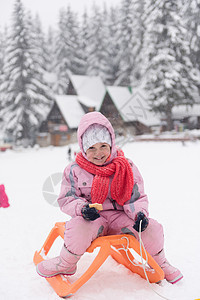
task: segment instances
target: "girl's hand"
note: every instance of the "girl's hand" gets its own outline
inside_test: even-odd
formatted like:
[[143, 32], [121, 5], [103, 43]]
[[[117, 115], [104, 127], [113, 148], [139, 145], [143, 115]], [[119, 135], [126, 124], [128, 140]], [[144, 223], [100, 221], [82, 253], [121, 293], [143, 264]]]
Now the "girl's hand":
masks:
[[140, 225], [140, 221], [142, 221], [141, 228], [141, 232], [145, 230], [147, 227], [149, 223], [149, 221], [147, 217], [145, 216], [143, 212], [139, 212], [136, 216], [135, 221], [135, 223], [133, 227], [138, 233], [139, 231]]
[[100, 215], [95, 207], [89, 207], [89, 204], [86, 204], [86, 206], [85, 204], [81, 210], [82, 215], [84, 219], [89, 221], [93, 221], [100, 217]]

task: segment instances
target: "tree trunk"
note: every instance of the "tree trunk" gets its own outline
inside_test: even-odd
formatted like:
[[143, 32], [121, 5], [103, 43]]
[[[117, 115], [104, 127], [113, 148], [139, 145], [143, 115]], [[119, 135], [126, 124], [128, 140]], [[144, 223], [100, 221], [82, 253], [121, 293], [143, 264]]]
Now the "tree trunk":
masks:
[[166, 113], [167, 129], [169, 131], [173, 130], [174, 126], [173, 126], [172, 111], [173, 105], [172, 103], [168, 103]]

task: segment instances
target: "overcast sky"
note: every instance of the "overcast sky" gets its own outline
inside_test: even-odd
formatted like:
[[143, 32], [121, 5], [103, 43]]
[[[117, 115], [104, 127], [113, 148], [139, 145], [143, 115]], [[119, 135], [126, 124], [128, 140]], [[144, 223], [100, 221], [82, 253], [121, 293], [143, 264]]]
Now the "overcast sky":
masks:
[[[82, 13], [85, 7], [89, 10], [89, 9], [95, 1], [100, 7], [105, 2], [107, 6], [113, 5], [114, 6], [118, 5], [122, 0], [22, 0], [26, 9], [30, 10], [34, 13], [38, 12], [42, 22], [45, 29], [50, 25], [54, 26], [58, 20], [59, 10], [62, 7], [67, 7], [68, 4], [70, 4], [73, 10]], [[9, 25], [11, 21], [12, 12], [15, 0], [0, 0], [0, 28], [2, 29], [6, 24]]]

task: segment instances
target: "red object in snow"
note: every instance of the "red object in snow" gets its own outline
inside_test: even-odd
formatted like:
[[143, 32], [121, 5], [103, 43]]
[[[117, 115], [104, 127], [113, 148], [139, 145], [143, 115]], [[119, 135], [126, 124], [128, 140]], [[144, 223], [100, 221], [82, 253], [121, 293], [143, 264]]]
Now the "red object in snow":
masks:
[[9, 149], [12, 149], [12, 145], [8, 144], [0, 144], [0, 151], [4, 152]]
[[8, 203], [8, 198], [6, 194], [4, 185], [0, 185], [0, 207], [6, 208], [10, 206], [9, 201]]

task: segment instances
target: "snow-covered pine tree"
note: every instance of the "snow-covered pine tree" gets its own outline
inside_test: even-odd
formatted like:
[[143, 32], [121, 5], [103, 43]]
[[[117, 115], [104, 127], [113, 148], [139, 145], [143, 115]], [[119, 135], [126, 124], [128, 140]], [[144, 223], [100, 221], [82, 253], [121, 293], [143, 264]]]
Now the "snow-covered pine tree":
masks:
[[55, 38], [56, 39], [55, 54], [55, 62], [54, 66], [57, 77], [57, 80], [55, 89], [58, 94], [66, 94], [67, 92], [69, 81], [68, 76], [70, 68], [70, 57], [69, 59], [70, 53], [69, 48], [67, 43], [67, 39], [65, 31], [67, 26], [66, 23], [67, 23], [65, 9], [61, 8], [59, 14], [58, 31]]
[[[104, 8], [102, 14], [102, 50], [103, 48], [102, 57], [102, 67], [100, 76], [106, 85], [111, 85], [114, 81], [113, 73], [119, 66], [118, 61], [118, 57], [114, 57], [115, 53], [117, 56], [118, 46], [119, 46], [117, 37], [118, 37], [117, 33], [118, 35], [117, 26], [114, 30], [112, 21], [115, 22], [116, 20], [114, 16], [116, 10], [112, 10], [112, 15], [113, 19], [111, 20], [111, 13], [110, 15], [111, 8], [108, 12], [108, 10], [105, 3]], [[113, 47], [117, 47], [114, 51]]]
[[119, 11], [116, 6], [116, 8], [111, 7], [109, 11], [105, 5], [102, 14], [102, 49], [104, 49], [102, 55], [102, 61], [103, 65], [102, 67], [101, 76], [103, 80], [106, 85], [110, 85], [114, 84], [116, 77], [117, 72], [118, 74], [119, 68], [120, 60], [118, 55], [120, 46], [119, 43]]
[[69, 51], [68, 46], [66, 40], [66, 36], [65, 32], [66, 28], [65, 11], [64, 8], [61, 8], [59, 14], [58, 31], [56, 34], [55, 38], [56, 42], [55, 51], [55, 56], [54, 69], [57, 76], [56, 84], [54, 89], [56, 93], [61, 94], [66, 94], [67, 92], [69, 81], [68, 77], [70, 66]]
[[200, 0], [190, 0], [189, 2], [185, 0], [182, 0], [182, 4], [183, 3], [185, 8], [183, 11], [185, 22], [188, 29], [187, 32], [187, 37], [189, 41], [190, 49], [190, 58], [192, 62], [194, 68], [196, 69], [196, 73], [199, 79], [198, 86], [199, 92], [200, 94]]
[[109, 68], [108, 69], [108, 74], [106, 84], [109, 85], [113, 85], [117, 79], [117, 75], [119, 72], [120, 59], [119, 54], [118, 56], [120, 50], [119, 33], [119, 19], [120, 21], [119, 14], [119, 9], [117, 8], [111, 7], [109, 11], [109, 13], [107, 25], [109, 32], [107, 47], [108, 47], [108, 61], [107, 63]]
[[45, 55], [46, 67], [45, 66], [44, 78], [46, 81], [48, 85], [52, 90], [55, 93], [57, 93], [58, 84], [57, 83], [56, 64], [56, 57], [55, 53], [56, 45], [56, 30], [54, 29], [50, 26], [48, 29], [46, 34], [45, 35], [44, 46], [42, 47], [46, 50], [44, 50], [47, 55]]
[[59, 21], [59, 26], [57, 35], [56, 40], [56, 49], [55, 53], [56, 57], [56, 61], [55, 68], [58, 79], [57, 93], [62, 94], [67, 93], [68, 85], [69, 81], [68, 76], [70, 72], [74, 74], [82, 74], [85, 67], [84, 57], [82, 57], [82, 53], [80, 49], [79, 32], [80, 29], [77, 14], [72, 11], [70, 6], [68, 4], [67, 10], [64, 9], [60, 10]]
[[54, 29], [51, 27], [49, 27], [48, 30], [47, 35], [45, 37], [45, 50], [48, 55], [49, 56], [45, 58], [46, 60], [47, 65], [46, 68], [48, 72], [55, 72], [54, 68], [55, 60], [55, 38], [56, 34]]
[[87, 11], [85, 10], [81, 18], [79, 36], [79, 44], [82, 60], [82, 68], [80, 68], [80, 70], [79, 74], [82, 75], [86, 75], [87, 70], [88, 52], [88, 48], [89, 30], [89, 24], [88, 26], [89, 19]]
[[106, 82], [109, 67], [108, 66], [108, 59], [109, 55], [108, 50], [108, 29], [106, 25], [107, 13], [106, 8], [103, 13], [96, 4], [93, 4], [92, 9], [91, 17], [90, 18], [89, 31], [88, 50], [89, 56], [87, 64], [87, 74], [93, 76], [99, 76], [103, 79], [102, 80]]
[[4, 41], [3, 34], [0, 30], [0, 83], [1, 85], [2, 75], [4, 60]]
[[120, 8], [120, 36], [119, 34], [120, 49], [119, 53], [118, 53], [120, 61], [120, 69], [117, 75], [117, 79], [115, 82], [116, 85], [122, 85], [129, 86], [133, 81], [133, 79], [131, 78], [133, 71], [135, 67], [135, 54], [137, 49], [136, 47], [138, 42], [136, 36], [134, 17], [134, 0], [122, 0]]
[[69, 55], [70, 61], [70, 71], [74, 74], [80, 75], [84, 74], [85, 70], [85, 65], [84, 56], [81, 49], [80, 32], [80, 24], [78, 16], [78, 14], [72, 11], [70, 7], [68, 6], [66, 13], [66, 41], [68, 43], [69, 51], [70, 57]]
[[[4, 53], [4, 45], [5, 47], [4, 40], [4, 36], [2, 32], [0, 30], [0, 88], [3, 81], [3, 74], [4, 58], [5, 54]], [[2, 107], [3, 102], [2, 104], [2, 99], [3, 95], [2, 94], [0, 89], [0, 112], [3, 106]], [[0, 125], [2, 121], [2, 117], [0, 117]], [[0, 130], [1, 132], [1, 128]]]
[[[1, 30], [0, 33], [0, 86], [3, 80], [3, 70], [5, 58], [5, 47], [6, 39], [4, 34]], [[0, 90], [0, 108], [1, 110], [1, 105], [2, 105], [1, 101], [2, 97], [1, 92]]]
[[35, 57], [34, 61], [36, 61], [38, 65], [38, 69], [42, 75], [42, 81], [45, 85], [46, 86], [48, 85], [50, 90], [54, 91], [53, 90], [55, 83], [56, 79], [56, 75], [52, 73], [51, 73], [53, 69], [53, 63], [55, 63], [54, 54], [55, 49], [55, 45], [53, 37], [54, 32], [53, 31], [49, 29], [48, 34], [47, 36], [42, 29], [42, 25], [38, 14], [36, 14], [35, 19], [34, 17], [33, 22], [31, 22], [32, 26], [32, 33], [34, 53], [33, 53]]
[[135, 44], [134, 53], [134, 66], [132, 70], [130, 78], [131, 80], [131, 86], [137, 86], [142, 83], [141, 82], [144, 75], [146, 73], [147, 51], [145, 44], [145, 35], [147, 31], [146, 28], [147, 24], [145, 24], [146, 16], [146, 1], [144, 0], [134, 0], [133, 3], [133, 8], [134, 30], [134, 38], [136, 42]]
[[85, 12], [83, 16], [83, 20], [82, 23], [78, 21], [77, 15], [75, 15], [75, 23], [76, 21], [74, 28], [74, 37], [75, 39], [73, 43], [73, 52], [74, 52], [72, 65], [71, 70], [73, 74], [80, 75], [85, 75], [87, 67], [86, 68], [88, 54], [87, 53], [87, 30], [86, 26], [88, 25], [87, 20], [87, 13]]
[[32, 33], [34, 40], [34, 45], [36, 53], [38, 57], [38, 61], [40, 62], [40, 66], [43, 70], [47, 71], [48, 64], [49, 58], [49, 54], [47, 48], [45, 35], [43, 31], [41, 22], [40, 18], [38, 14], [37, 13], [34, 19], [33, 18], [32, 27]]
[[35, 44], [32, 33], [33, 31], [30, 15], [27, 17], [24, 7], [21, 0], [16, 0], [14, 4], [13, 17], [13, 21], [5, 57], [6, 57], [3, 73], [3, 82], [0, 89], [4, 92], [3, 107], [0, 114], [3, 115], [5, 132], [8, 134], [12, 135], [14, 142], [18, 139], [26, 140], [33, 143], [35, 138], [36, 132], [50, 105], [52, 97], [48, 87], [43, 83], [42, 69], [40, 66], [40, 59], [37, 55]]
[[185, 37], [186, 37], [186, 30], [183, 20], [179, 14], [181, 7], [179, 7], [180, 2], [176, 0], [156, 0], [158, 1], [150, 0], [151, 8], [152, 6], [149, 25], [150, 44], [149, 45], [149, 64], [148, 68], [146, 89], [147, 89], [151, 106], [154, 111], [164, 114], [167, 122], [167, 129], [170, 130], [173, 128], [172, 113], [172, 109], [175, 105], [184, 104], [193, 104], [195, 100], [196, 87], [195, 76], [190, 58], [190, 53], [189, 44]]

